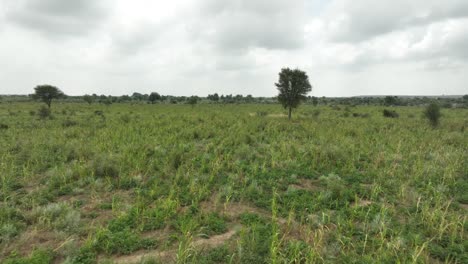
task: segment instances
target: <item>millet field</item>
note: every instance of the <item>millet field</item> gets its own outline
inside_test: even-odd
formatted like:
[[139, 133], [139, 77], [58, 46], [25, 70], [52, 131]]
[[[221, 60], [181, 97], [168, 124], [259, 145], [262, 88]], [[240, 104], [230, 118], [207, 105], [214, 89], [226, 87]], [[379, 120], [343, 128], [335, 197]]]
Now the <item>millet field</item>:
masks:
[[188, 105], [154, 104], [112, 104], [56, 103], [52, 105], [52, 116], [40, 118], [40, 102], [0, 104], [0, 263], [304, 263], [468, 263], [468, 109], [443, 109], [440, 127], [432, 128], [423, 116], [424, 107], [392, 107], [399, 118], [384, 117], [380, 106], [322, 106], [302, 105], [288, 121], [287, 111], [276, 104], [251, 104], [233, 105], [211, 104]]

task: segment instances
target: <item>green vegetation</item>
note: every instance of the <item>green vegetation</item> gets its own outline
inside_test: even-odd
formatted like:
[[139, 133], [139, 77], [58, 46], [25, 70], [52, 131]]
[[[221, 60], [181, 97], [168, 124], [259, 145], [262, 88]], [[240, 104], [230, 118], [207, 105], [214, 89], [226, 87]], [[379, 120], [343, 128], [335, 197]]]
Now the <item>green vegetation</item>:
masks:
[[426, 108], [424, 114], [428, 120], [430, 124], [434, 127], [437, 127], [439, 124], [439, 120], [441, 116], [440, 107], [436, 102], [431, 102]]
[[65, 96], [63, 92], [58, 89], [57, 87], [49, 85], [39, 85], [34, 88], [35, 92], [33, 95], [33, 98], [36, 99], [43, 101], [48, 107], [50, 110], [51, 104], [53, 99], [57, 99], [61, 98]]
[[[467, 211], [468, 207], [468, 158], [467, 109], [459, 108], [442, 109], [437, 129], [431, 129], [426, 120], [424, 107], [391, 106], [400, 118], [384, 118], [382, 106], [346, 106], [316, 98], [317, 106], [306, 104], [296, 110], [294, 120], [287, 120], [288, 111], [277, 104], [220, 104], [227, 97], [211, 96], [210, 103], [200, 103], [194, 108], [187, 104], [147, 103], [150, 99], [140, 94], [134, 94], [142, 103], [118, 103], [111, 98], [111, 105], [63, 102], [55, 103], [49, 118], [39, 119], [41, 103], [28, 102], [0, 103], [0, 263], [325, 263], [468, 263]], [[92, 96], [98, 103], [100, 96]]]
[[312, 87], [309, 81], [308, 76], [305, 72], [298, 69], [292, 70], [288, 68], [283, 68], [279, 74], [279, 78], [278, 83], [275, 83], [279, 93], [278, 96], [278, 100], [285, 109], [288, 109], [288, 118], [291, 119], [291, 113], [293, 108], [297, 108], [299, 104], [307, 99], [307, 94], [312, 91]]

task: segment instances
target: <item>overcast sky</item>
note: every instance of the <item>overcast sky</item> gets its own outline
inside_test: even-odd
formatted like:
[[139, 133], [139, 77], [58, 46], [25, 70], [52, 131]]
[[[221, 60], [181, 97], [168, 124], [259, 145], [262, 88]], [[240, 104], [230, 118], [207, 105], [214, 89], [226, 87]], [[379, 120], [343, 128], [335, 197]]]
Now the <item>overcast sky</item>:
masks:
[[308, 73], [313, 89], [312, 96], [390, 95], [415, 95], [468, 94], [468, 0], [172, 0], [0, 0], [0, 94], [29, 94], [37, 84], [53, 84], [71, 96], [89, 93], [118, 95], [136, 92], [147, 93], [154, 91], [167, 95], [196, 95], [205, 96], [210, 93], [273, 96], [277, 94], [274, 84], [282, 67], [300, 68]]

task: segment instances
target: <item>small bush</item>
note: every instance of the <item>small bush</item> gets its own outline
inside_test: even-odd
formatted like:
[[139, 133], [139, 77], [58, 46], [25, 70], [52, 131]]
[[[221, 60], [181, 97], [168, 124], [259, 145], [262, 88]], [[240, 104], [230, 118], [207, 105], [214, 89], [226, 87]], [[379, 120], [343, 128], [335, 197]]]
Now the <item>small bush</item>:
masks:
[[9, 128], [9, 126], [5, 124], [1, 123], [0, 124], [0, 130], [5, 130]]
[[426, 117], [431, 125], [431, 126], [436, 127], [439, 125], [439, 121], [441, 116], [440, 107], [437, 103], [433, 102], [427, 106], [424, 112], [425, 117]]
[[399, 116], [399, 115], [396, 111], [392, 110], [391, 110], [384, 109], [383, 111], [383, 115], [384, 117], [393, 118], [398, 118]]
[[78, 125], [78, 122], [75, 121], [70, 119], [67, 119], [63, 121], [62, 126], [65, 127], [70, 127]]
[[10, 223], [6, 223], [1, 226], [0, 227], [0, 244], [5, 242], [7, 243], [11, 241], [11, 239], [18, 235], [19, 232], [16, 226]]
[[46, 206], [35, 209], [33, 213], [35, 216], [37, 222], [46, 227], [52, 228], [56, 230], [70, 232], [75, 232], [78, 230], [80, 223], [80, 213], [64, 203], [53, 203]]
[[129, 123], [131, 121], [131, 117], [129, 115], [125, 114], [121, 116], [120, 119], [123, 123]]
[[104, 156], [100, 155], [102, 156], [97, 156], [93, 161], [91, 165], [92, 170], [95, 176], [98, 177], [117, 177], [119, 174], [119, 168], [117, 159], [111, 156]]
[[51, 113], [50, 109], [44, 106], [42, 106], [38, 111], [38, 115], [40, 119], [45, 120], [43, 119], [51, 118]]

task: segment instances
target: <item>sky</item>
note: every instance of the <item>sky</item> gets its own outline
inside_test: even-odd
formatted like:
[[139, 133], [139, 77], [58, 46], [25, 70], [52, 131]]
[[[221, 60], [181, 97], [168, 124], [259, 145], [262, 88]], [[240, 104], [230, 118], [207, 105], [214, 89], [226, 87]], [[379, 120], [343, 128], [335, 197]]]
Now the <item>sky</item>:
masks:
[[176, 0], [172, 1], [152, 0], [0, 0], [0, 94], [31, 94], [35, 85], [48, 84], [56, 86], [69, 95], [97, 94], [116, 95], [157, 92], [164, 95], [177, 95], [238, 94], [258, 96], [275, 96], [279, 70], [285, 67], [305, 70], [313, 87], [311, 96], [404, 95], [455, 95], [468, 94], [468, 0]]

